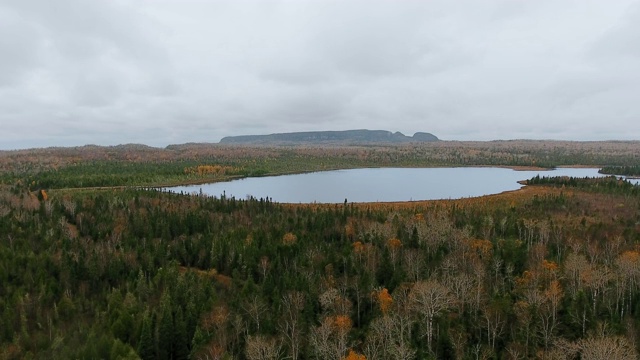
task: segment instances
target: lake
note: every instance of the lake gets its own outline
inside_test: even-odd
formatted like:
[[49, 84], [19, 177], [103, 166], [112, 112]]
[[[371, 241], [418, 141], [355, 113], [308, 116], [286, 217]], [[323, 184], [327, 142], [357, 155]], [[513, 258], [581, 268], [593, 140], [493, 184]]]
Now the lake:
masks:
[[516, 181], [529, 179], [537, 175], [548, 176], [599, 177], [598, 168], [560, 168], [548, 171], [516, 171], [504, 168], [482, 167], [459, 167], [455, 168], [372, 168], [341, 170], [265, 177], [247, 178], [225, 182], [164, 188], [164, 190], [179, 193], [202, 193], [206, 195], [219, 197], [223, 194], [228, 197], [243, 198], [250, 196], [257, 198], [271, 198], [274, 202], [289, 203], [343, 203], [345, 199], [349, 202], [388, 202], [467, 198], [499, 193], [522, 188]]

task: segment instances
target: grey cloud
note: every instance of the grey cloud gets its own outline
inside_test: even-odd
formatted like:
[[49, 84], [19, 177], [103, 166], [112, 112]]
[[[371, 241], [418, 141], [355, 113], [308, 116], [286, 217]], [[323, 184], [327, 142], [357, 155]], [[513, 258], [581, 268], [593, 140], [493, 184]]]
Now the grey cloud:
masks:
[[36, 29], [30, 24], [22, 22], [18, 14], [8, 9], [0, 10], [0, 52], [2, 55], [0, 58], [0, 87], [13, 86], [20, 83], [24, 77], [34, 66], [38, 66], [39, 60], [40, 50], [43, 45], [41, 40], [38, 36]]
[[[391, 1], [387, 0], [217, 1], [212, 2], [163, 0], [143, 2], [64, 0], [56, 1], [18, 0], [0, 5], [0, 121], [0, 148], [91, 143], [111, 144], [137, 142], [159, 145], [195, 141], [216, 141], [226, 135], [291, 131], [374, 128], [406, 132], [428, 131], [446, 139], [485, 140], [497, 138], [640, 139], [640, 106], [635, 99], [640, 91], [640, 6], [637, 0], [534, 1], [480, 0]], [[24, 132], [24, 124], [47, 129], [47, 135]]]
[[629, 6], [625, 12], [621, 17], [619, 22], [605, 31], [599, 39], [595, 40], [593, 45], [589, 52], [589, 56], [600, 60], [604, 59], [614, 61], [618, 59], [623, 61], [629, 58], [636, 60], [640, 57], [640, 28], [638, 25], [640, 22], [640, 2]]

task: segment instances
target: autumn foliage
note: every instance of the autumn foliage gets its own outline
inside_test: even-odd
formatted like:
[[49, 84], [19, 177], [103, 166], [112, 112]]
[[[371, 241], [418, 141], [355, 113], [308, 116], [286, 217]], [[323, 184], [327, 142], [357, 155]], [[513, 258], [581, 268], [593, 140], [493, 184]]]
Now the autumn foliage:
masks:
[[282, 241], [284, 245], [292, 245], [296, 243], [297, 241], [297, 236], [294, 234], [290, 232], [287, 232], [283, 237]]
[[[264, 199], [171, 194], [139, 187], [100, 189], [55, 189], [44, 185], [64, 186], [82, 182], [84, 188], [97, 167], [112, 185], [132, 173], [125, 184], [188, 178], [195, 182], [230, 175], [229, 171], [198, 166], [231, 166], [244, 169], [294, 171], [302, 166], [347, 165], [357, 159], [408, 163], [432, 156], [445, 162], [448, 157], [464, 157], [468, 163], [495, 153], [498, 159], [525, 158], [525, 148], [544, 153], [544, 148], [518, 142], [514, 153], [503, 143], [472, 145], [393, 148], [385, 151], [356, 147], [348, 149], [238, 149], [192, 145], [132, 152], [126, 149], [53, 150], [37, 152], [43, 162], [27, 161], [19, 153], [0, 156], [0, 165], [31, 166], [22, 180], [0, 188], [0, 347], [0, 358], [130, 358], [365, 359], [481, 358], [486, 359], [636, 359], [640, 296], [639, 197], [632, 192], [609, 191], [606, 183], [582, 181], [580, 187], [529, 186], [519, 191], [479, 198], [385, 204], [280, 204]], [[612, 144], [637, 157], [637, 145]], [[612, 151], [601, 143], [603, 155]]]
[[221, 175], [237, 173], [241, 171], [241, 169], [234, 167], [230, 166], [214, 165], [198, 165], [200, 166], [189, 167], [184, 169], [184, 173], [187, 174], [202, 176], [207, 175]]
[[339, 332], [348, 332], [351, 328], [353, 323], [350, 317], [346, 315], [338, 315], [333, 318], [333, 323], [336, 328]]
[[351, 349], [350, 349], [348, 355], [342, 359], [345, 360], [366, 360], [366, 357], [363, 355], [356, 352]]
[[399, 249], [402, 245], [402, 241], [396, 238], [392, 238], [388, 240], [387, 244], [389, 247], [389, 248], [394, 250]]
[[365, 250], [365, 246], [362, 242], [358, 241], [357, 241], [352, 244], [353, 250], [356, 254], [360, 254]]
[[382, 313], [387, 314], [393, 304], [393, 299], [386, 288], [384, 288], [376, 292], [376, 297]]

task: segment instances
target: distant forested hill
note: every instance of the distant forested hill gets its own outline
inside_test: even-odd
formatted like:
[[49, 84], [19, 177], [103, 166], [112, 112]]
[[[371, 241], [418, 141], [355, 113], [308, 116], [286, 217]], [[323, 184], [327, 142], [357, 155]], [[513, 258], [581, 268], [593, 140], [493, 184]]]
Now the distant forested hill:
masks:
[[402, 143], [439, 141], [437, 137], [429, 133], [420, 132], [416, 133], [412, 136], [406, 136], [398, 131], [394, 133], [384, 130], [348, 130], [346, 131], [325, 131], [303, 132], [281, 133], [266, 135], [255, 135], [233, 136], [222, 138], [220, 143], [227, 144], [317, 144], [335, 143], [339, 144], [368, 143]]

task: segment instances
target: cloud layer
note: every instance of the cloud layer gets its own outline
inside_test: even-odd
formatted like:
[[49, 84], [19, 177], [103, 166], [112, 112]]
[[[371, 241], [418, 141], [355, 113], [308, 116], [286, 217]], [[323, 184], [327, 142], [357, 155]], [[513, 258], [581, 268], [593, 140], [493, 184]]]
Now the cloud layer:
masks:
[[91, 144], [111, 145], [132, 142], [161, 146], [173, 143], [218, 141], [222, 136], [310, 130], [381, 129], [404, 132], [429, 131], [444, 139], [477, 140], [520, 138], [585, 140], [640, 139], [640, 3], [630, 0], [514, 1], [510, 0], [350, 1], [327, 0], [277, 1], [60, 0], [55, 2], [32, 0], [10, 0], [0, 8], [0, 149]]

